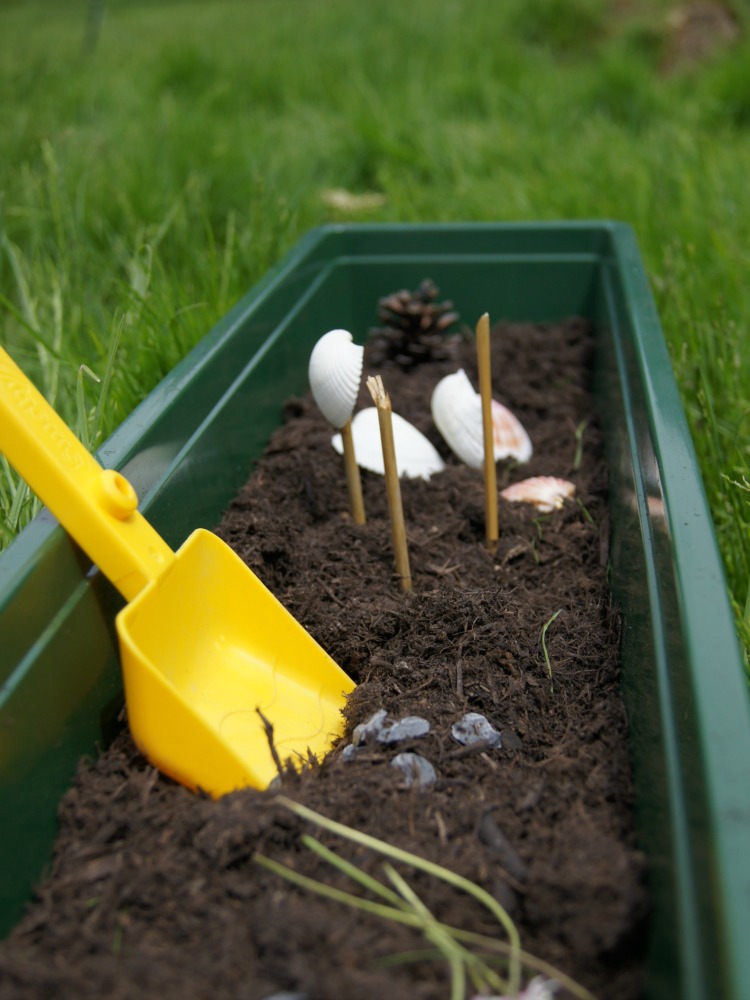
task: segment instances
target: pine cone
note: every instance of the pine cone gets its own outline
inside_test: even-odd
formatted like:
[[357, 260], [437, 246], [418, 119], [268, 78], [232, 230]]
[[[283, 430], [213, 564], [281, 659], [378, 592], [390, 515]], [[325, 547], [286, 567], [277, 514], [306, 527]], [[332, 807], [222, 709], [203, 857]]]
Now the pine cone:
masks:
[[374, 366], [394, 365], [407, 370], [422, 362], [434, 360], [447, 360], [453, 356], [460, 335], [446, 336], [447, 329], [460, 319], [451, 302], [434, 303], [439, 290], [430, 279], [424, 279], [414, 292], [403, 289], [378, 300], [378, 319], [385, 325], [370, 329], [370, 363]]

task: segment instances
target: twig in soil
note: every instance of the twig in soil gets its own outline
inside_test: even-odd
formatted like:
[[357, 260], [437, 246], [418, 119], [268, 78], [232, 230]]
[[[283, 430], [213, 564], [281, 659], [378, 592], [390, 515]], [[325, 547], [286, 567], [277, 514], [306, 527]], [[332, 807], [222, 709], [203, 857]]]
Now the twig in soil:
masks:
[[441, 813], [437, 810], [434, 817], [438, 830], [438, 834], [439, 840], [442, 846], [446, 845], [448, 841], [448, 833], [446, 825]]
[[146, 803], [151, 792], [160, 776], [160, 772], [157, 768], [153, 767], [148, 769], [146, 778], [141, 789], [140, 800], [141, 806], [145, 806]]
[[494, 450], [494, 440], [492, 416], [492, 399], [489, 316], [487, 312], [480, 317], [476, 329], [476, 338], [482, 417], [484, 452], [485, 535], [487, 549], [494, 550], [499, 537], [498, 520], [498, 499]]
[[256, 707], [256, 711], [262, 721], [271, 754], [278, 773], [280, 781], [284, 774], [284, 768], [275, 746], [274, 741], [274, 730], [273, 725], [262, 712], [260, 708]]
[[388, 506], [391, 520], [392, 537], [396, 567], [402, 590], [412, 590], [412, 584], [400, 487], [393, 436], [391, 403], [380, 376], [372, 376], [367, 379], [367, 387], [377, 408], [383, 455]]
[[429, 675], [426, 680], [415, 686], [407, 689], [404, 693], [404, 691], [400, 692], [411, 697], [425, 689], [431, 687], [434, 683], [434, 677]]
[[338, 597], [332, 590], [328, 584], [324, 580], [319, 580], [319, 584], [334, 603], [341, 607], [345, 607], [346, 606], [345, 602]]
[[449, 560], [448, 559], [440, 566], [431, 562], [426, 564], [426, 568], [440, 577], [449, 575], [461, 569], [461, 563], [450, 564]]
[[549, 655], [546, 643], [546, 638], [547, 630], [556, 619], [563, 609], [558, 609], [548, 620], [542, 627], [541, 636], [541, 642], [548, 674], [550, 681], [550, 694], [554, 694], [554, 685], [551, 661]]

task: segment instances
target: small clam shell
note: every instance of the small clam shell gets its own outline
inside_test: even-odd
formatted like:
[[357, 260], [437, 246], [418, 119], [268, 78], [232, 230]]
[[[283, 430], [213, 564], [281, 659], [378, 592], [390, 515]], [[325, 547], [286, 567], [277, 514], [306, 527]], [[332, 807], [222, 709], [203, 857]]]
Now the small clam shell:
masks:
[[569, 481], [549, 476], [541, 476], [527, 479], [509, 486], [501, 491], [500, 495], [507, 500], [513, 502], [526, 502], [534, 505], [542, 512], [548, 512], [562, 508], [565, 499], [574, 497], [575, 491], [575, 485]]
[[[432, 444], [418, 429], [396, 413], [392, 413], [392, 425], [397, 465], [399, 476], [429, 480], [431, 475], [444, 469], [444, 462]], [[357, 412], [352, 421], [352, 434], [357, 461], [360, 466], [381, 475], [385, 474], [377, 408], [371, 407]], [[339, 454], [343, 453], [342, 435], [338, 434], [332, 438], [332, 445]]]
[[362, 375], [364, 348], [354, 344], [351, 333], [342, 329], [334, 329], [322, 336], [314, 346], [309, 363], [308, 374], [311, 390], [316, 403], [326, 419], [334, 428], [342, 428], [351, 416], [356, 402]]
[[[434, 422], [446, 442], [459, 459], [472, 468], [482, 468], [484, 457], [481, 398], [474, 389], [464, 370], [460, 370], [440, 380], [433, 391], [431, 402], [431, 410]], [[510, 457], [522, 462], [528, 461], [532, 453], [532, 445], [528, 435], [518, 419], [502, 403], [492, 400], [494, 455], [496, 461]]]
[[526, 462], [531, 458], [533, 451], [532, 443], [524, 427], [511, 411], [493, 398], [492, 403], [493, 437], [494, 441], [494, 456], [496, 461], [511, 457], [520, 462]]

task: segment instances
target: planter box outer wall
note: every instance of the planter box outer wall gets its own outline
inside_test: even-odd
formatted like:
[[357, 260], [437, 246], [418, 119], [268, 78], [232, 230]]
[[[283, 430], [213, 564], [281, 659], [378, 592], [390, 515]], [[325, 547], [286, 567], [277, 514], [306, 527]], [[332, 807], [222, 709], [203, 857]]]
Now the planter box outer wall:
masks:
[[[648, 944], [648, 997], [663, 1000], [739, 1000], [750, 995], [750, 717], [742, 663], [712, 525], [662, 333], [633, 232], [624, 224], [596, 221], [571, 223], [332, 226], [311, 231], [187, 356], [104, 444], [97, 455], [104, 466], [121, 469], [134, 484], [151, 524], [176, 548], [194, 527], [214, 527], [279, 421], [283, 399], [307, 389], [307, 364], [313, 343], [329, 328], [345, 327], [363, 344], [380, 296], [430, 277], [469, 324], [487, 310], [492, 320], [557, 321], [576, 314], [590, 318], [597, 332], [596, 393], [606, 433], [610, 478], [612, 583], [623, 617], [623, 690], [629, 714], [639, 844], [648, 856], [653, 907]], [[0, 558], [0, 932], [8, 933], [50, 860], [59, 799], [70, 783], [78, 759], [106, 744], [115, 730], [122, 690], [113, 620], [122, 599], [44, 510]]]

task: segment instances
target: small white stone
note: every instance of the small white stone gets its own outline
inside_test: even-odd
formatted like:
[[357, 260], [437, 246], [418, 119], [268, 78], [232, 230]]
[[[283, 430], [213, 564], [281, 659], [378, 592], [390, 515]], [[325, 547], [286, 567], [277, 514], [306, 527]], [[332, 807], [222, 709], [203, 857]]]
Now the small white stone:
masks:
[[502, 746], [501, 735], [484, 716], [478, 713], [468, 712], [451, 727], [451, 734], [455, 740], [463, 745], [471, 746], [479, 742], [487, 742], [489, 748], [498, 748]]
[[353, 731], [352, 736], [352, 741], [355, 746], [366, 743], [371, 740], [372, 737], [376, 737], [383, 728], [387, 714], [386, 709], [380, 709], [371, 716], [367, 721], [356, 726]]
[[434, 767], [428, 760], [419, 754], [408, 752], [401, 752], [391, 760], [391, 766], [401, 771], [404, 777], [405, 787], [411, 787], [415, 784], [421, 788], [427, 787], [435, 783], [438, 778]]
[[408, 716], [381, 729], [377, 734], [377, 742], [387, 745], [426, 735], [430, 730], [430, 724], [426, 719], [416, 716]]

